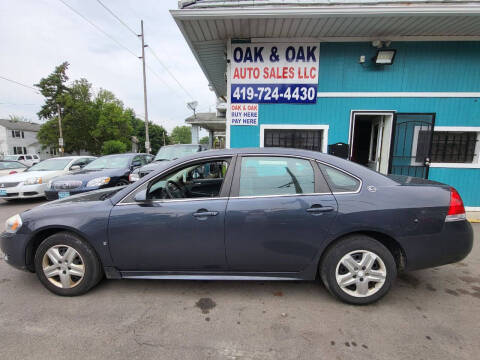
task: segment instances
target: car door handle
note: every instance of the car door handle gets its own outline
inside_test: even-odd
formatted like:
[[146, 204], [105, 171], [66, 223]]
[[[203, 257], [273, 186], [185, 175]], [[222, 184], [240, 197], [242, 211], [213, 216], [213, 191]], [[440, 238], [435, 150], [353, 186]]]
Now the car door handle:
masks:
[[205, 211], [199, 210], [192, 215], [195, 217], [201, 217], [214, 216], [218, 215], [218, 211]]
[[307, 209], [306, 211], [310, 213], [318, 213], [329, 212], [334, 210], [334, 208], [330, 206], [320, 206], [316, 207], [312, 207]]

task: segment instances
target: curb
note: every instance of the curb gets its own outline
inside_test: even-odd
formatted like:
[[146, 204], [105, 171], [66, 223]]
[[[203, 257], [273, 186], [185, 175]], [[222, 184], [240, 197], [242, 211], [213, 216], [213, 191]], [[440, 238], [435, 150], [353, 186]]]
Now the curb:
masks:
[[466, 219], [471, 223], [480, 223], [480, 219]]

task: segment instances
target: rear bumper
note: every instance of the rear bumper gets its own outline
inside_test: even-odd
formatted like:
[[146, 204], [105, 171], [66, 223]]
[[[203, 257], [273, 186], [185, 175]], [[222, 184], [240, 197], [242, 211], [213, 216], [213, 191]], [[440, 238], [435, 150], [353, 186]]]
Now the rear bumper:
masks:
[[26, 251], [29, 238], [27, 235], [21, 234], [14, 234], [3, 232], [0, 236], [0, 247], [3, 253], [5, 261], [10, 265], [16, 268], [27, 271], [28, 269], [26, 262]]
[[448, 264], [460, 261], [466, 257], [471, 252], [473, 245], [473, 230], [471, 224], [467, 221], [458, 221], [454, 222], [445, 222], [443, 229], [440, 233], [411, 237], [402, 239], [401, 244], [405, 252], [406, 258], [406, 270], [413, 270], [434, 267]]

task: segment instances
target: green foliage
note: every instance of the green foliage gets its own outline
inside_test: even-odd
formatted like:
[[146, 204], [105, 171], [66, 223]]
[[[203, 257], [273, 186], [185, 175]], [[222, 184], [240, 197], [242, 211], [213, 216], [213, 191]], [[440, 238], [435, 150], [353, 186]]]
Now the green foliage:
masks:
[[[96, 95], [92, 93], [92, 85], [85, 79], [73, 81], [69, 86], [65, 85], [68, 78], [65, 74], [69, 64], [65, 62], [56, 68], [54, 72], [46, 78], [42, 79], [37, 85], [45, 97], [45, 103], [38, 115], [48, 120], [42, 125], [37, 137], [43, 147], [58, 147], [58, 140], [59, 134], [56, 104], [60, 104], [62, 117], [62, 126], [65, 149], [67, 153], [78, 153], [82, 150], [86, 150], [93, 154], [99, 154], [104, 153], [104, 146], [112, 140], [123, 144], [125, 149], [130, 149], [133, 136], [137, 137], [139, 144], [139, 151], [145, 151], [144, 145], [145, 141], [145, 122], [136, 117], [132, 109], [125, 109], [123, 103], [110, 91], [101, 89]], [[164, 143], [169, 144], [170, 140], [164, 128], [154, 124], [149, 124], [149, 133], [152, 150], [155, 154]], [[119, 148], [116, 143], [116, 153]]]
[[109, 140], [105, 142], [104, 141], [102, 148], [102, 155], [106, 155], [119, 153], [123, 153], [127, 151], [127, 146], [124, 142], [117, 140]]
[[171, 140], [172, 144], [190, 144], [192, 139], [191, 130], [190, 126], [176, 126], [173, 130], [171, 134]]
[[25, 117], [16, 115], [9, 115], [9, 120], [13, 121], [14, 122], [26, 122], [30, 121]]
[[48, 119], [58, 114], [57, 105], [58, 103], [62, 110], [64, 101], [62, 97], [66, 93], [68, 89], [66, 85], [68, 78], [66, 74], [69, 64], [68, 62], [64, 62], [56, 67], [53, 73], [52, 73], [47, 77], [41, 79], [39, 83], [34, 85], [40, 89], [40, 92], [46, 99], [45, 103], [37, 114], [42, 119]]
[[209, 141], [209, 136], [206, 136], [202, 137], [199, 141], [200, 144], [203, 144], [208, 145]]
[[[150, 146], [153, 154], [156, 154], [160, 148], [164, 145], [169, 145], [171, 140], [166, 131], [163, 127], [159, 125], [153, 124], [149, 121], [149, 132]], [[132, 116], [130, 122], [132, 126], [134, 133], [138, 140], [138, 146], [139, 152], [145, 152], [145, 122], [139, 119]]]

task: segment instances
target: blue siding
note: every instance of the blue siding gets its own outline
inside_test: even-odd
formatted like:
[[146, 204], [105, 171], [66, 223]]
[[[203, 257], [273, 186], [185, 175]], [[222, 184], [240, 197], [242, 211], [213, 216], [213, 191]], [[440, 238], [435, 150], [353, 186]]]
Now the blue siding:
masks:
[[333, 92], [338, 91], [436, 91], [479, 91], [480, 67], [480, 42], [407, 42], [392, 43], [390, 47], [397, 50], [393, 66], [376, 67], [371, 65], [362, 65], [358, 63], [360, 55], [365, 55], [368, 63], [376, 53], [376, 49], [372, 47], [370, 43], [321, 43], [320, 48], [319, 81], [319, 91]]
[[[375, 55], [375, 49], [368, 43], [322, 43], [320, 49], [319, 92], [361, 92], [365, 91], [398, 92], [432, 92], [436, 91], [449, 92], [480, 92], [480, 42], [445, 42], [443, 43], [394, 43], [390, 46], [398, 50], [394, 65], [385, 67], [381, 70], [368, 66], [358, 64], [359, 55], [366, 55], [368, 60]], [[259, 110], [259, 124], [329, 124], [328, 143], [348, 142], [349, 123], [351, 110], [394, 110], [398, 112], [436, 113], [436, 126], [480, 126], [480, 101], [475, 98], [319, 98], [316, 105], [261, 104]], [[429, 178], [450, 184], [458, 189], [464, 199], [467, 206], [480, 206], [480, 192], [475, 189], [480, 182], [480, 169], [449, 169], [431, 168]], [[231, 147], [258, 147], [260, 143], [260, 126], [231, 126]]]
[[429, 178], [444, 183], [446, 183], [456, 188], [460, 194], [464, 202], [465, 206], [471, 206], [480, 207], [480, 169], [467, 169], [445, 168], [430, 168]]

